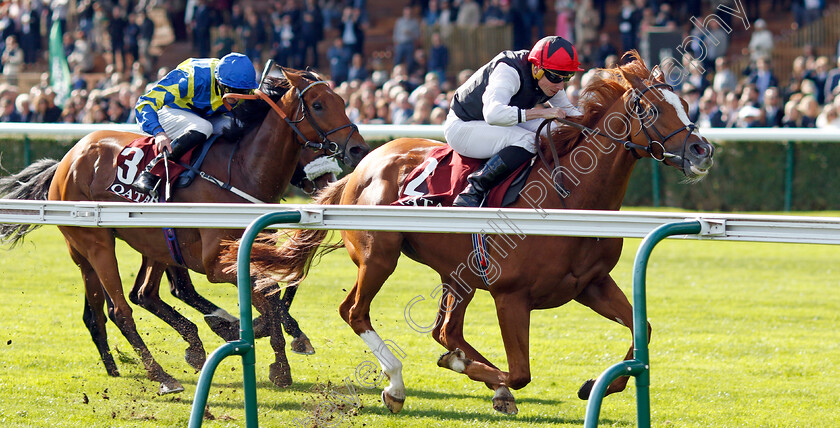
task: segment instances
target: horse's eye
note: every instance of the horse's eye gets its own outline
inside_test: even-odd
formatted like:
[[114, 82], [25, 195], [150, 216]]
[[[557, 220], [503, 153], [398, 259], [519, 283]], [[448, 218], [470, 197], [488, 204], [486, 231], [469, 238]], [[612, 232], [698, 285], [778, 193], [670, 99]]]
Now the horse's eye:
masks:
[[319, 102], [315, 102], [312, 106], [313, 110], [318, 111], [324, 110], [323, 109], [323, 107], [321, 103]]

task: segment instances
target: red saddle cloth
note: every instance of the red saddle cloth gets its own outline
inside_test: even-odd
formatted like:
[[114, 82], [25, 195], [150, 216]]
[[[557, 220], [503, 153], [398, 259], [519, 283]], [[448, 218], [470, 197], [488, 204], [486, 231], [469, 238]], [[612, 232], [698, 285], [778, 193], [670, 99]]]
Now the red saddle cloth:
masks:
[[[109, 188], [110, 191], [132, 202], [157, 202], [157, 198], [135, 189], [132, 184], [139, 174], [152, 159], [156, 157], [159, 153], [152, 137], [142, 137], [132, 141], [122, 149], [115, 162], [116, 175], [113, 182]], [[174, 181], [187, 168], [172, 162], [167, 162], [170, 182]], [[163, 162], [159, 162], [152, 168], [151, 173], [161, 178], [165, 176], [167, 167]], [[189, 164], [193, 149], [181, 156], [179, 163]]]
[[[400, 198], [390, 205], [413, 206], [451, 206], [457, 196], [467, 186], [467, 176], [482, 166], [485, 160], [466, 157], [462, 156], [447, 145], [431, 150], [425, 161], [410, 173], [400, 193]], [[525, 163], [501, 183], [491, 190], [484, 207], [501, 207], [502, 201], [506, 192], [518, 175], [529, 163]]]

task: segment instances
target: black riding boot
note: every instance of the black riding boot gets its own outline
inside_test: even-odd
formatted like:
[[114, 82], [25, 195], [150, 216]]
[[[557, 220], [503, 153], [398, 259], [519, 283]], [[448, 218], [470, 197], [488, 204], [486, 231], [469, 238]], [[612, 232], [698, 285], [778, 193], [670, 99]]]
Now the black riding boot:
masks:
[[511, 146], [503, 149], [498, 153], [490, 158], [480, 169], [470, 174], [467, 179], [469, 183], [465, 189], [460, 193], [453, 203], [453, 206], [464, 207], [480, 207], [490, 190], [505, 179], [515, 170], [526, 161], [532, 157], [533, 155], [525, 149], [519, 147]]
[[[202, 143], [206, 140], [206, 136], [200, 132], [192, 130], [171, 142], [172, 152], [167, 156], [170, 161], [177, 162], [186, 152]], [[150, 173], [152, 169], [163, 157], [162, 153], [152, 159], [135, 181], [132, 186], [153, 196], [157, 196], [160, 178]]]

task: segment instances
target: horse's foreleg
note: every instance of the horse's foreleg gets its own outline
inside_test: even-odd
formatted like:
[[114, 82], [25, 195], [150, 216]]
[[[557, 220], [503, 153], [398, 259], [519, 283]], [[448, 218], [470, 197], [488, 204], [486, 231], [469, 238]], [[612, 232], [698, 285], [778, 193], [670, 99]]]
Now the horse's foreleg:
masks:
[[[575, 300], [584, 305], [589, 307], [597, 313], [612, 321], [616, 322], [630, 329], [632, 339], [633, 327], [633, 316], [632, 307], [624, 294], [619, 288], [611, 277], [608, 276], [602, 280], [588, 285]], [[630, 377], [624, 376], [618, 378], [609, 385], [605, 395], [623, 391]], [[578, 394], [581, 399], [588, 399], [595, 380], [590, 379], [583, 384]], [[624, 361], [633, 358], [633, 346], [631, 345], [629, 350], [625, 356]], [[650, 340], [651, 328], [648, 322], [648, 341]]]
[[293, 352], [304, 355], [310, 355], [315, 353], [315, 350], [307, 336], [301, 330], [297, 321], [290, 315], [290, 308], [297, 291], [297, 286], [287, 287], [284, 292], [281, 301], [283, 305], [283, 309], [280, 314], [283, 327], [286, 333], [290, 335], [293, 339], [290, 343], [290, 348]]
[[216, 305], [197, 293], [190, 277], [187, 269], [175, 266], [170, 266], [166, 268], [165, 272], [170, 285], [170, 291], [172, 295], [203, 314], [205, 321], [211, 329], [216, 334], [226, 341], [231, 341], [239, 339], [239, 320], [228, 312]]
[[252, 295], [253, 305], [260, 311], [262, 320], [264, 327], [269, 334], [270, 343], [275, 354], [275, 362], [269, 366], [269, 377], [272, 382], [279, 387], [289, 387], [292, 383], [291, 369], [285, 351], [285, 340], [282, 329], [282, 324], [280, 319], [281, 307], [282, 303], [280, 297], [279, 287], [275, 283], [274, 287], [269, 287], [265, 288], [259, 292], [252, 290]]
[[103, 310], [105, 303], [105, 294], [98, 277], [90, 264], [70, 246], [71, 257], [81, 271], [85, 287], [85, 300], [83, 314], [83, 320], [89, 332], [109, 376], [119, 376], [119, 372], [108, 345], [106, 325], [107, 319]]
[[206, 360], [206, 354], [201, 340], [199, 336], [197, 326], [182, 315], [169, 305], [162, 301], [159, 294], [160, 283], [165, 268], [163, 264], [150, 261], [147, 257], [143, 256], [140, 270], [137, 276], [129, 297], [132, 302], [144, 308], [168, 324], [187, 342], [188, 346], [185, 352], [185, 360], [196, 370], [200, 370]]
[[468, 358], [460, 349], [444, 354], [439, 360], [438, 365], [465, 374], [473, 380], [484, 382], [495, 389], [496, 393], [493, 399], [493, 406], [495, 410], [508, 414], [516, 414], [518, 410], [509, 388], [518, 389], [530, 383], [529, 344], [529, 324], [530, 314], [525, 299], [514, 295], [495, 295], [495, 299], [498, 319], [508, 360], [509, 372], [504, 372], [489, 364]]

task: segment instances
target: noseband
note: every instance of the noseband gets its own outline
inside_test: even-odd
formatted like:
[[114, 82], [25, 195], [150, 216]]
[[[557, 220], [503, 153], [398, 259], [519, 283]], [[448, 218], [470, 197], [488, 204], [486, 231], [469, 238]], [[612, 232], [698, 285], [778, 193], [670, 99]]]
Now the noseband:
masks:
[[[354, 134], [358, 132], [358, 127], [351, 122], [328, 131], [323, 131], [312, 118], [309, 107], [304, 100], [304, 94], [315, 85], [328, 84], [324, 81], [314, 81], [302, 90], [295, 89], [300, 102], [296, 115], [297, 119], [289, 119], [285, 112], [264, 92], [256, 90], [254, 94], [225, 94], [223, 100], [228, 108], [232, 109], [228, 99], [262, 99], [287, 123], [296, 135], [295, 140], [302, 146], [316, 151], [323, 150], [330, 156], [340, 160], [344, 160], [344, 153], [340, 147], [345, 147]], [[312, 141], [302, 133], [297, 126], [305, 120], [317, 134], [320, 141]], [[346, 128], [352, 128], [342, 146], [331, 140], [327, 136]]]

